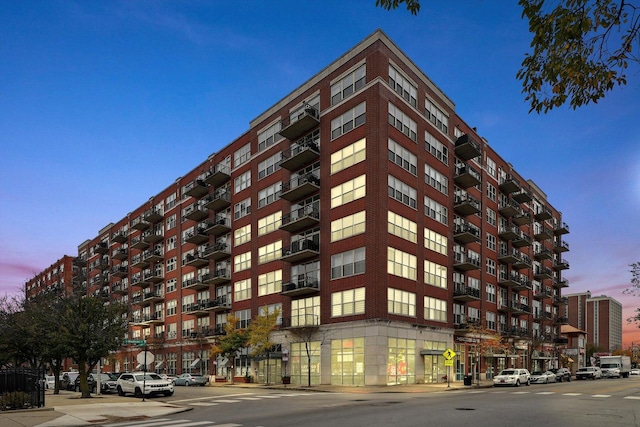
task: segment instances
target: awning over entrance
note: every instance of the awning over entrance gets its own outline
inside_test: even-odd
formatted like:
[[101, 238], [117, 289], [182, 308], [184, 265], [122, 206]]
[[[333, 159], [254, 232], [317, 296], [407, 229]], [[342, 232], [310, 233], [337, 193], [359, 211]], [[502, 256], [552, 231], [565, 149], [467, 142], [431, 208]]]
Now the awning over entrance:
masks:
[[190, 368], [194, 368], [198, 366], [200, 363], [200, 359], [198, 358], [199, 359], [195, 359], [190, 366]]

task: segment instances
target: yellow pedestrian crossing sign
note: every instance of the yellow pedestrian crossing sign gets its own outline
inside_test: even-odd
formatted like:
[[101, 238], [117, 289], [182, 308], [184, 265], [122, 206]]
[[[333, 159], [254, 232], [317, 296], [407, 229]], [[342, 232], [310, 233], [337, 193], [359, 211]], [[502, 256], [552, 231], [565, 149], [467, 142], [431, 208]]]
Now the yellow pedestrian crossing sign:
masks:
[[456, 355], [456, 353], [451, 349], [447, 349], [443, 354], [445, 360], [452, 360]]

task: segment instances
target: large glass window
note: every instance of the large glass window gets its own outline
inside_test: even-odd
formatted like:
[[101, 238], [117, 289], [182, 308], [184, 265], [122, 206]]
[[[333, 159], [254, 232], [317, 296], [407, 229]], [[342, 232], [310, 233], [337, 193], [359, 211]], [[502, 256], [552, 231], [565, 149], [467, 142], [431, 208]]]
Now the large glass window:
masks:
[[336, 317], [360, 314], [363, 314], [365, 310], [365, 287], [353, 289], [338, 292], [331, 293], [331, 312], [332, 317]]
[[249, 242], [251, 239], [251, 224], [247, 225], [239, 228], [234, 231], [234, 246], [236, 246]]
[[417, 105], [417, 88], [411, 81], [406, 78], [404, 74], [397, 69], [397, 68], [390, 64], [389, 67], [389, 84], [393, 90], [415, 108]]
[[424, 299], [424, 316], [425, 320], [430, 320], [442, 322], [447, 322], [447, 301], [425, 296]]
[[234, 219], [238, 219], [250, 214], [251, 212], [251, 198], [248, 198], [234, 205]]
[[389, 159], [396, 164], [409, 172], [414, 175], [417, 175], [417, 156], [407, 149], [390, 138], [388, 141], [388, 155]]
[[234, 272], [237, 272], [245, 270], [251, 268], [251, 253], [250, 251], [235, 256], [234, 259]]
[[416, 256], [388, 246], [388, 273], [394, 275], [413, 280], [416, 280], [417, 276], [417, 260]]
[[331, 105], [334, 105], [356, 92], [363, 87], [364, 87], [366, 78], [366, 64], [362, 64], [357, 68], [331, 85]]
[[415, 142], [417, 142], [417, 123], [413, 120], [406, 114], [402, 110], [391, 103], [388, 104], [389, 116], [389, 123], [395, 127], [408, 137]]
[[234, 186], [234, 194], [236, 194], [243, 190], [247, 188], [251, 185], [251, 172], [252, 171], [248, 170], [236, 178], [235, 177]]
[[416, 190], [412, 187], [406, 184], [402, 181], [396, 178], [391, 175], [388, 175], [388, 192], [389, 196], [397, 200], [402, 203], [415, 209], [417, 208], [417, 194]]
[[331, 154], [331, 174], [333, 174], [349, 167], [366, 159], [366, 139], [364, 138], [342, 149]]
[[234, 167], [237, 167], [243, 164], [249, 160], [251, 156], [251, 153], [250, 144], [246, 144], [246, 145], [237, 150], [234, 154]]
[[448, 208], [432, 199], [427, 196], [424, 196], [425, 215], [441, 223], [446, 225], [448, 221]]
[[351, 180], [345, 182], [336, 186], [331, 189], [331, 209], [336, 207], [366, 196], [366, 175], [362, 175]]
[[443, 111], [430, 100], [425, 98], [425, 113], [428, 120], [436, 127], [446, 134], [448, 133], [448, 117], [444, 111]]
[[448, 181], [447, 177], [439, 172], [428, 164], [425, 164], [425, 182], [430, 186], [441, 192], [446, 195], [448, 192]]
[[241, 280], [234, 283], [234, 301], [246, 300], [251, 298], [251, 279], [244, 279], [246, 280]]
[[261, 236], [270, 233], [279, 229], [281, 223], [282, 213], [283, 212], [279, 211], [272, 214], [266, 216], [258, 220], [258, 235]]
[[416, 313], [416, 295], [413, 293], [393, 288], [388, 288], [388, 313], [405, 316], [415, 317]]
[[365, 248], [358, 248], [358, 249], [348, 251], [337, 254], [331, 256], [331, 278], [334, 279], [365, 273]]
[[259, 180], [275, 172], [280, 169], [280, 163], [282, 155], [282, 152], [277, 152], [272, 156], [266, 159], [258, 164], [258, 180]]
[[280, 131], [281, 127], [281, 122], [278, 122], [259, 132], [258, 135], [258, 150], [261, 151], [269, 147], [274, 144], [282, 138], [278, 132]]
[[320, 375], [321, 363], [321, 359], [320, 355], [321, 349], [321, 341], [311, 341], [307, 342], [291, 343], [290, 348], [290, 368], [289, 373], [292, 384], [309, 385], [309, 374], [311, 379], [311, 385], [319, 385], [321, 379]]
[[435, 286], [446, 289], [447, 287], [447, 267], [438, 264], [428, 260], [424, 260], [424, 275], [425, 283], [430, 285]]
[[261, 208], [265, 206], [278, 200], [280, 196], [282, 188], [282, 182], [278, 182], [258, 192], [258, 208]]
[[396, 338], [388, 338], [387, 384], [415, 384], [415, 340]]
[[348, 339], [331, 340], [331, 385], [364, 385], [364, 363], [365, 359], [364, 352], [364, 338], [346, 338]]
[[425, 130], [425, 150], [432, 154], [436, 158], [441, 161], [445, 164], [448, 164], [448, 148], [442, 143], [429, 133]]
[[259, 256], [258, 261], [259, 264], [263, 264], [280, 258], [282, 251], [282, 242], [280, 239], [279, 241], [273, 242], [259, 248], [258, 253]]
[[291, 300], [291, 327], [312, 326], [318, 326], [320, 323], [320, 295], [307, 298]]
[[417, 224], [414, 222], [393, 212], [388, 211], [388, 231], [392, 234], [417, 244]]
[[272, 294], [280, 293], [282, 290], [282, 270], [277, 270], [275, 271], [269, 272], [258, 276], [258, 295], [261, 296]]
[[331, 140], [335, 139], [366, 122], [366, 102], [362, 102], [362, 103], [341, 115], [331, 121]]
[[364, 210], [351, 215], [335, 220], [331, 222], [331, 242], [336, 241], [364, 233], [366, 230], [366, 215]]
[[429, 249], [447, 256], [447, 249], [448, 241], [447, 237], [425, 227], [424, 231], [425, 247]]

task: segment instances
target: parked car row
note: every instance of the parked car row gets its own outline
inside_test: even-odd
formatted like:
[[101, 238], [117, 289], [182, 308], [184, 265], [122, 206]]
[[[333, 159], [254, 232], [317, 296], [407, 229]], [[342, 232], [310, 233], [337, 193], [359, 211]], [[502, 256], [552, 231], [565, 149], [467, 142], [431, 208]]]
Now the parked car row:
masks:
[[[145, 395], [162, 393], [166, 394], [167, 390], [161, 387], [159, 388], [154, 386], [155, 382], [159, 380], [171, 384], [171, 394], [173, 391], [173, 386], [205, 386], [209, 381], [208, 376], [186, 373], [176, 376], [172, 376], [164, 374], [158, 374], [150, 372], [136, 372], [134, 373], [127, 373], [126, 380], [131, 380], [130, 375], [134, 375], [135, 379], [141, 378], [140, 383], [146, 383], [146, 379], [150, 381], [150, 386], [145, 388], [145, 390], [150, 389], [149, 393], [145, 392]], [[108, 373], [100, 373], [100, 390], [102, 394], [114, 393], [122, 391], [131, 393], [135, 395], [137, 391], [135, 387], [130, 391], [129, 383], [123, 384], [119, 381], [125, 373], [118, 374]], [[80, 390], [80, 381], [79, 372], [64, 372], [60, 377], [60, 389], [79, 392]], [[89, 388], [91, 393], [97, 393], [97, 374], [90, 373], [87, 378]], [[55, 380], [54, 376], [46, 376], [45, 381], [45, 387], [48, 389], [54, 389], [55, 385]], [[142, 374], [146, 374], [146, 377], [141, 377]], [[141, 387], [139, 392], [142, 393]]]
[[493, 386], [513, 386], [517, 387], [521, 385], [539, 384], [540, 383], [545, 384], [558, 382], [571, 381], [572, 377], [571, 372], [565, 368], [554, 369], [543, 371], [538, 371], [530, 372], [526, 369], [505, 369], [493, 378]]

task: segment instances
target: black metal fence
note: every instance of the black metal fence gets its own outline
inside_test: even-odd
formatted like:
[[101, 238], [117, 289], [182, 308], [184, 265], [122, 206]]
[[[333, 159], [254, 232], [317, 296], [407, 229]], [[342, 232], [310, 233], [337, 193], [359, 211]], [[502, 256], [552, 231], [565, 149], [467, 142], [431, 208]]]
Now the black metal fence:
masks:
[[44, 384], [45, 372], [43, 368], [39, 370], [30, 368], [9, 368], [5, 369], [0, 369], [0, 411], [20, 409], [26, 409], [38, 407], [43, 407], [45, 403], [45, 382]]

